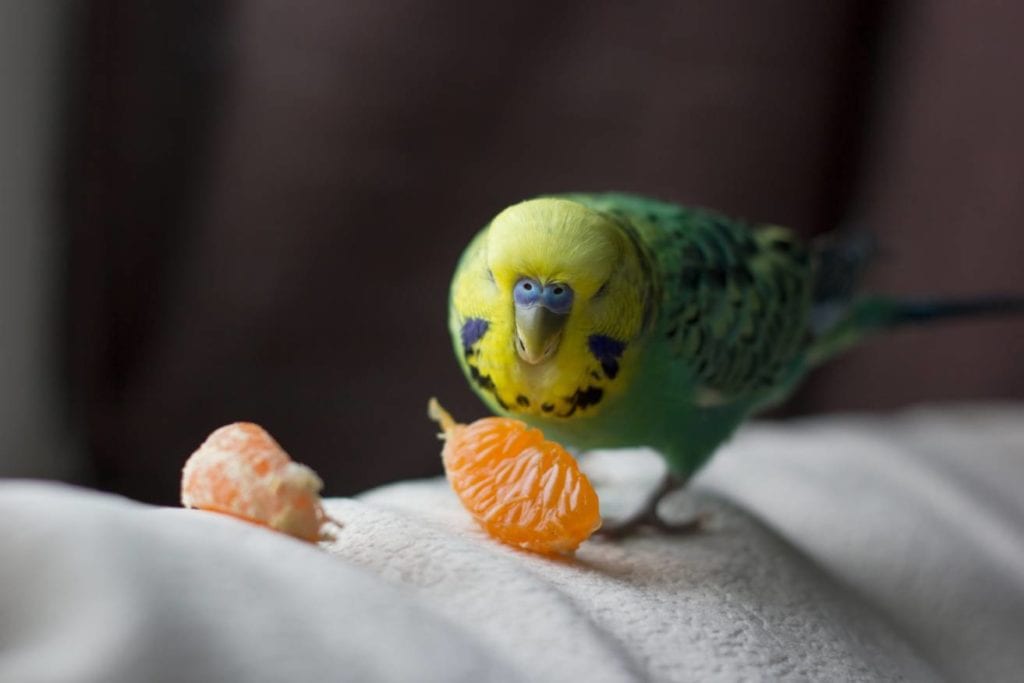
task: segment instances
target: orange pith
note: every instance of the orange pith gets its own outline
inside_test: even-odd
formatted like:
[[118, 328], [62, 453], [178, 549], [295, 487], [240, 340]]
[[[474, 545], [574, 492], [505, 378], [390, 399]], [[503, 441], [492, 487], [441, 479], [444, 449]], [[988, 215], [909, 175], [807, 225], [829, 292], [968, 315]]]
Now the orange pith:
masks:
[[540, 553], [571, 553], [600, 526], [598, 499], [586, 476], [580, 471], [574, 459], [557, 443], [545, 440], [541, 432], [513, 419], [492, 417], [478, 420], [468, 425], [456, 424], [433, 400], [430, 415], [443, 424], [445, 442], [442, 457], [449, 482], [465, 507], [491, 536], [505, 543]]
[[184, 506], [232, 515], [310, 541], [317, 541], [323, 537], [322, 528], [326, 520], [319, 496], [322, 483], [312, 470], [294, 462], [266, 431], [253, 423], [235, 423], [214, 431], [185, 464], [182, 477], [182, 502]]

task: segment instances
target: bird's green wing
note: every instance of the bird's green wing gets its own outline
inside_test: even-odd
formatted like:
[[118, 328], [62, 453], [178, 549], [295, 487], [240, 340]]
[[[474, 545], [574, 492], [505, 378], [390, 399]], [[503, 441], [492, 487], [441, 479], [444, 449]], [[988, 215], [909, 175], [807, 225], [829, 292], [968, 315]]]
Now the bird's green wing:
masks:
[[742, 224], [713, 215], [693, 215], [674, 232], [669, 260], [673, 267], [662, 270], [669, 279], [665, 288], [665, 335], [676, 354], [692, 364], [706, 402], [774, 388], [785, 377], [806, 343], [811, 288], [811, 270], [807, 252], [788, 230], [774, 226], [751, 230]]
[[640, 233], [657, 265], [661, 296], [658, 328], [655, 332], [669, 347], [671, 355], [690, 367], [696, 384], [698, 402], [713, 405], [777, 389], [790, 376], [792, 365], [800, 359], [808, 340], [808, 321], [813, 285], [813, 270], [809, 251], [789, 229], [771, 225], [753, 227], [705, 209], [686, 208], [633, 195], [573, 195], [598, 210], [623, 217]]

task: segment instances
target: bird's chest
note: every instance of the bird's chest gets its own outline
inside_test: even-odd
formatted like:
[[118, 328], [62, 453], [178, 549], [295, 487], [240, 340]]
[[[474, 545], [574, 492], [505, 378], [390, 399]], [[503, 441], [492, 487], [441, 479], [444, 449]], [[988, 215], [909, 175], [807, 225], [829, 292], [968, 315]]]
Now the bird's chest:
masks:
[[554, 357], [539, 365], [530, 365], [519, 358], [511, 345], [483, 340], [465, 354], [467, 374], [481, 395], [503, 412], [527, 418], [539, 418], [545, 421], [563, 421], [597, 415], [622, 392], [628, 381], [629, 360], [627, 344], [597, 335], [579, 338], [568, 338]]

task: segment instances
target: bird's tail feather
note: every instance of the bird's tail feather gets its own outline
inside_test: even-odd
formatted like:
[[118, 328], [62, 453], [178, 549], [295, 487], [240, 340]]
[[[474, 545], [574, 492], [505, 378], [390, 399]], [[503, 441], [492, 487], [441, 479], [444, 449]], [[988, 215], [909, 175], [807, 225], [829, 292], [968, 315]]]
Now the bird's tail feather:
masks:
[[1000, 315], [1024, 314], [1024, 296], [997, 295], [964, 300], [913, 300], [871, 296], [858, 298], [847, 307], [841, 318], [836, 323], [820, 333], [812, 344], [809, 354], [810, 365], [816, 365], [850, 348], [867, 336], [876, 332], [912, 324], [919, 324], [955, 318]]

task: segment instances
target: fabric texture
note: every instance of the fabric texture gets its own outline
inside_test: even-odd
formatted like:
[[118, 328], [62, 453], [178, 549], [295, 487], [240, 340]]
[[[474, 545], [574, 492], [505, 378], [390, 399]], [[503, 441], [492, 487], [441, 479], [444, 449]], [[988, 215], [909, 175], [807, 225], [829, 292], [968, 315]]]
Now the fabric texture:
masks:
[[[548, 559], [507, 548], [487, 538], [468, 517], [442, 479], [402, 482], [349, 499], [328, 500], [329, 511], [346, 524], [334, 541], [317, 548], [221, 515], [150, 507], [115, 497], [52, 485], [10, 482], [0, 485], [0, 681], [341, 680], [723, 681], [746, 680], [1015, 680], [1024, 665], [1024, 534], [1024, 406], [914, 411], [893, 418], [841, 417], [746, 427], [686, 492], [665, 501], [665, 515], [710, 514], [708, 530], [686, 538], [644, 534], [619, 542], [589, 540], [572, 559]], [[650, 452], [593, 453], [584, 460], [607, 514], [621, 513], [639, 499], [660, 473], [660, 463]]]

